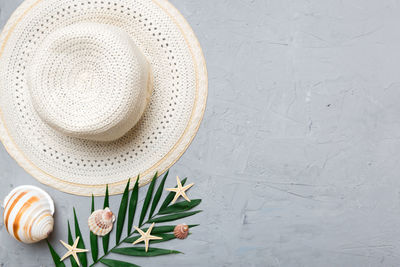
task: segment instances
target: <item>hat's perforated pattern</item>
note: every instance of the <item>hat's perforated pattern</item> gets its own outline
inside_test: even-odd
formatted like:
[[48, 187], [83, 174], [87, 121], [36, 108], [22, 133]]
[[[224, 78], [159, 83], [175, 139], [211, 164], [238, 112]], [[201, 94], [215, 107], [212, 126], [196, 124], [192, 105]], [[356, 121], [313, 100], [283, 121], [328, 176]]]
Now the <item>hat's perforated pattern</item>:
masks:
[[[196, 96], [196, 72], [192, 54], [183, 34], [172, 18], [152, 2], [145, 0], [112, 0], [108, 1], [78, 0], [46, 0], [34, 7], [17, 25], [7, 43], [1, 60], [0, 81], [0, 102], [4, 123], [16, 146], [32, 163], [47, 174], [70, 183], [93, 185], [116, 183], [135, 176], [147, 170], [165, 157], [178, 141], [184, 132], [191, 118]], [[55, 131], [42, 122], [32, 106], [27, 85], [27, 69], [36, 50], [46, 36], [60, 28], [80, 22], [91, 22], [108, 24], [118, 27], [128, 33], [144, 54], [152, 67], [154, 78], [154, 89], [149, 105], [139, 123], [126, 135], [117, 141], [109, 143], [96, 142], [67, 137]]]

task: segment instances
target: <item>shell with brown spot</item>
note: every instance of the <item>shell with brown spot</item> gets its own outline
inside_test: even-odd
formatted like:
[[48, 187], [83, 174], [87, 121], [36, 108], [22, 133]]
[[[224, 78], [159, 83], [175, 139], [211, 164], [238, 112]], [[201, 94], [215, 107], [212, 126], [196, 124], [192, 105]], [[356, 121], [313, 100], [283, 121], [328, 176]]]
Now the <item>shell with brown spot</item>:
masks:
[[180, 239], [184, 239], [188, 236], [189, 232], [189, 226], [184, 224], [178, 224], [174, 229], [174, 234], [176, 238]]
[[103, 210], [95, 210], [89, 218], [88, 221], [89, 228], [91, 232], [98, 236], [104, 236], [108, 234], [112, 229], [113, 228], [113, 224], [115, 221], [115, 216], [111, 211], [109, 208], [107, 208]]
[[47, 238], [53, 230], [54, 224], [53, 213], [54, 215], [54, 203], [50, 196], [46, 192], [39, 188], [25, 185], [16, 188], [10, 192], [3, 202], [4, 210], [4, 224], [9, 234], [19, 241], [28, 244], [35, 243]]

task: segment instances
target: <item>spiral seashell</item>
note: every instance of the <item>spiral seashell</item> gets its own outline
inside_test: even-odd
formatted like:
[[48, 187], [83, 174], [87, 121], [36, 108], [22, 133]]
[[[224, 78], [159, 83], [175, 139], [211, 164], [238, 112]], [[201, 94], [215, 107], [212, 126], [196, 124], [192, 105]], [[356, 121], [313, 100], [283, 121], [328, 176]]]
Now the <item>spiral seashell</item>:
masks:
[[19, 241], [28, 244], [35, 243], [47, 238], [53, 230], [54, 222], [53, 216], [54, 212], [54, 203], [50, 196], [46, 192], [39, 188], [32, 186], [20, 186], [11, 191], [4, 201], [4, 224], [9, 234]]
[[189, 226], [184, 224], [178, 224], [174, 229], [174, 234], [176, 238], [180, 239], [184, 239], [188, 236], [189, 232]]
[[88, 221], [89, 228], [91, 232], [98, 236], [104, 236], [108, 234], [112, 229], [113, 228], [113, 224], [115, 221], [115, 217], [113, 213], [111, 212], [109, 208], [107, 208], [103, 210], [95, 210], [89, 218]]

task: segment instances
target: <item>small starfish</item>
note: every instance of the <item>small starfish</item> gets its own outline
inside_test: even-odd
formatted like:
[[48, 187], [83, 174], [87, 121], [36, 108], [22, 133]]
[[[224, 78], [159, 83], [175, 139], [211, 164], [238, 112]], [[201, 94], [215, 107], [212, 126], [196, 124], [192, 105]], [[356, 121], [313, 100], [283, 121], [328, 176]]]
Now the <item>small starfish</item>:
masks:
[[83, 249], [77, 248], [77, 247], [79, 240], [79, 235], [72, 246], [68, 244], [61, 240], [60, 241], [68, 250], [68, 251], [60, 260], [60, 262], [65, 260], [67, 258], [72, 255], [79, 266], [80, 266], [80, 263], [76, 253], [80, 253], [87, 252], [89, 251], [87, 249]]
[[186, 194], [185, 191], [192, 187], [194, 184], [194, 183], [187, 185], [184, 188], [182, 185], [180, 180], [178, 176], [177, 177], [177, 188], [169, 188], [165, 189], [168, 191], [175, 192], [176, 193], [174, 198], [172, 202], [173, 205], [180, 196], [184, 197], [189, 203], [191, 201]]
[[142, 231], [142, 230], [135, 226], [133, 227], [140, 233], [141, 237], [134, 242], [133, 241], [133, 245], [137, 245], [136, 244], [144, 241], [145, 243], [145, 249], [146, 253], [148, 251], [149, 243], [150, 240], [159, 240], [163, 238], [155, 236], [150, 235], [151, 232], [155, 224], [154, 222], [148, 229], [146, 233]]

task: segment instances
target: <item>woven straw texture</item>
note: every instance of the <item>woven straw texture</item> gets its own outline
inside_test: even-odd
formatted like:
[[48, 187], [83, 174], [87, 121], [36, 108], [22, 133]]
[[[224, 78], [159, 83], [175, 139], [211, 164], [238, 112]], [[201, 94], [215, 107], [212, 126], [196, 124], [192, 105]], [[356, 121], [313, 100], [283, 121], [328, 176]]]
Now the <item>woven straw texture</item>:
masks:
[[74, 137], [98, 141], [113, 141], [123, 136], [139, 121], [150, 99], [152, 91], [150, 66], [146, 59], [127, 33], [116, 27], [104, 24], [88, 23], [78, 23], [61, 29], [49, 35], [36, 51], [33, 59], [28, 67], [27, 75], [28, 85], [34, 107], [41, 119], [53, 128], [63, 134]]
[[[108, 1], [78, 0], [26, 0], [13, 14], [0, 36], [0, 137], [10, 155], [29, 173], [43, 183], [65, 192], [80, 195], [104, 195], [105, 184], [109, 184], [111, 194], [121, 193], [127, 180], [141, 174], [140, 185], [147, 184], [156, 171], [163, 173], [184, 153], [197, 131], [204, 113], [207, 95], [207, 73], [204, 58], [198, 42], [192, 30], [181, 14], [167, 0], [112, 0]], [[82, 46], [81, 53], [66, 61], [48, 52], [55, 48], [68, 49], [68, 41], [81, 46], [87, 33], [83, 23], [96, 23], [100, 28], [91, 32], [89, 46]], [[122, 137], [115, 141], [103, 142], [92, 140], [110, 140], [125, 133], [140, 116], [138, 123]], [[87, 55], [99, 54], [93, 64], [88, 64]], [[78, 108], [84, 101], [88, 101], [88, 111], [84, 112]], [[123, 84], [117, 86], [109, 80], [116, 79]], [[137, 71], [128, 77], [127, 68]], [[107, 60], [107, 56], [121, 57], [117, 60]], [[127, 45], [128, 40], [132, 41], [137, 47]], [[99, 92], [115, 97], [103, 97]], [[43, 61], [43, 55], [47, 55], [47, 61]], [[66, 38], [69, 33], [74, 38]], [[141, 53], [148, 62], [141, 58]], [[80, 27], [78, 32], [74, 27]]]

